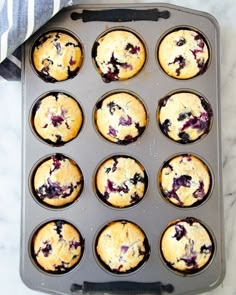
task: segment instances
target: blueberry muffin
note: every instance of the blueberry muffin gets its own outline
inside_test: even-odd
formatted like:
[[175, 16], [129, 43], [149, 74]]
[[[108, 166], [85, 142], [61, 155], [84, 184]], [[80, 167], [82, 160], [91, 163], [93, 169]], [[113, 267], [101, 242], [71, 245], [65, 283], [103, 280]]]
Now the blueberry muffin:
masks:
[[136, 75], [142, 68], [145, 62], [146, 55], [146, 51], [143, 42], [133, 33], [128, 31], [122, 30], [115, 30], [107, 33], [98, 39], [93, 48], [93, 52], [92, 54], [99, 72], [101, 75], [104, 82], [109, 82], [119, 80], [126, 80]]
[[68, 95], [64, 93], [50, 93], [37, 101], [33, 108], [32, 113], [32, 124], [34, 129], [39, 137], [46, 142], [54, 145], [59, 146], [64, 144], [70, 141], [75, 138], [78, 134], [82, 126], [83, 120], [83, 114], [81, 109], [77, 101]]
[[209, 51], [208, 47], [204, 38], [200, 33], [187, 29], [180, 29], [180, 30], [172, 32], [165, 36], [161, 42], [158, 49], [158, 56], [159, 62], [164, 71], [170, 76], [179, 79], [188, 79], [205, 72], [209, 59]]
[[98, 169], [96, 175], [95, 183], [98, 194], [102, 201], [112, 206], [120, 208], [124, 208], [132, 206], [138, 203], [143, 197], [146, 191], [147, 183], [147, 177], [143, 166], [134, 159], [129, 157], [117, 156], [108, 159], [103, 162]]
[[117, 274], [123, 274], [131, 272], [135, 270], [139, 267], [148, 259], [149, 253], [149, 247], [146, 236], [140, 228], [136, 225], [130, 222], [126, 221], [114, 221], [109, 224], [102, 229], [98, 236], [96, 243], [96, 251], [97, 255], [103, 266], [104, 266], [110, 271]]
[[32, 240], [32, 253], [38, 265], [44, 270], [51, 273], [58, 274], [65, 273], [67, 272], [77, 265], [81, 258], [83, 253], [83, 240], [80, 234], [75, 227], [70, 224], [60, 220], [61, 221], [53, 221], [43, 225], [35, 234]]
[[55, 207], [63, 207], [69, 205], [77, 199], [81, 193], [83, 186], [83, 176], [79, 168], [76, 163], [72, 160], [60, 154], [56, 154], [47, 159], [42, 163], [38, 166], [33, 176], [32, 182], [33, 186], [33, 191], [38, 200], [44, 204], [49, 205]]
[[159, 180], [160, 184], [160, 188], [164, 197], [171, 203], [177, 206], [181, 207], [185, 207], [196, 206], [203, 202], [209, 194], [211, 186], [211, 176], [208, 167], [197, 157], [192, 155], [184, 154], [175, 157], [166, 162], [163, 166], [161, 170]]
[[40, 37], [35, 43], [33, 47], [32, 54], [32, 63], [39, 76], [46, 82], [50, 82], [63, 81], [76, 76], [82, 64], [83, 58], [82, 48], [80, 42], [76, 38], [69, 34], [65, 32], [61, 31], [56, 32], [52, 31], [47, 33]]
[[166, 263], [168, 267], [183, 274], [193, 274], [198, 272], [208, 265], [213, 255], [214, 250], [214, 246], [211, 235], [201, 223], [201, 222], [191, 217], [187, 217], [189, 218], [174, 221], [170, 223], [167, 228], [164, 232], [161, 239], [161, 251], [163, 258]]
[[208, 133], [210, 129], [212, 116], [212, 110], [210, 104], [202, 97], [192, 93], [188, 92], [179, 92], [166, 97], [160, 100], [159, 104], [159, 108], [158, 119], [160, 127], [162, 131], [166, 136], [175, 141], [181, 143], [188, 143], [193, 142], [199, 139]]
[[119, 144], [128, 144], [135, 141], [141, 136], [145, 129], [147, 124], [147, 115], [146, 110], [143, 104], [139, 99], [132, 95], [125, 92], [121, 92], [109, 95], [102, 100], [97, 103], [95, 113], [95, 123], [99, 132], [103, 137], [112, 142]]

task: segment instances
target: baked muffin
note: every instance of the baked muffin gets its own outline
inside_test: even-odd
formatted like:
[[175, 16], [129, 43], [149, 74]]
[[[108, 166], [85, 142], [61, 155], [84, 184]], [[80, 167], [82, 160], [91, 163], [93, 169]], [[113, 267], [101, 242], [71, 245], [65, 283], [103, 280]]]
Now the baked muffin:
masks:
[[158, 59], [160, 64], [162, 68], [168, 75], [178, 79], [188, 79], [205, 72], [209, 59], [209, 50], [206, 42], [203, 36], [198, 32], [188, 29], [181, 29], [172, 32], [166, 35], [161, 41], [158, 50]]
[[145, 171], [142, 165], [134, 159], [129, 157], [119, 156], [115, 156], [104, 161], [100, 166], [97, 171], [95, 179], [95, 183], [98, 194], [102, 201], [112, 206], [120, 208], [124, 208], [132, 206], [138, 203], [143, 197], [146, 191], [147, 183], [147, 176]]
[[163, 258], [166, 263], [168, 267], [183, 274], [193, 274], [198, 272], [208, 265], [213, 255], [214, 251], [214, 246], [212, 238], [210, 234], [206, 229], [201, 223], [200, 221], [195, 219], [191, 217], [184, 219], [180, 219], [170, 223], [167, 228], [164, 232], [161, 239], [161, 251]]
[[59, 31], [52, 31], [40, 36], [33, 46], [32, 53], [32, 63], [39, 76], [46, 82], [50, 82], [63, 81], [76, 76], [82, 64], [83, 58], [82, 47], [79, 41], [74, 37], [67, 32]]
[[55, 207], [63, 207], [69, 205], [73, 202], [78, 198], [82, 191], [83, 185], [83, 176], [81, 171], [77, 165], [74, 161], [66, 157], [61, 154], [55, 154], [50, 157], [40, 164], [37, 168], [33, 176], [32, 182], [34, 195], [36, 196], [38, 200], [44, 204], [49, 205]]
[[145, 129], [147, 124], [147, 115], [146, 110], [142, 102], [137, 98], [135, 96], [125, 92], [122, 92], [109, 95], [102, 100], [97, 103], [95, 113], [95, 123], [98, 130], [103, 137], [108, 140], [115, 143], [120, 144], [128, 144], [135, 141], [139, 137], [141, 136]]
[[146, 55], [146, 51], [143, 42], [133, 33], [129, 31], [123, 30], [113, 30], [113, 31], [106, 33], [101, 37], [95, 43], [93, 47], [92, 56], [94, 59], [99, 72], [101, 75], [104, 82], [109, 82], [119, 80], [126, 80], [136, 75], [142, 68], [145, 62]]
[[83, 252], [83, 246], [84, 242], [80, 234], [76, 228], [70, 224], [65, 222], [66, 221], [57, 220], [45, 224], [37, 231], [32, 240], [32, 253], [34, 258], [39, 266], [44, 270], [51, 273], [57, 274], [66, 273], [78, 264], [82, 256]]
[[143, 231], [136, 225], [128, 221], [114, 221], [105, 226], [99, 234], [97, 238], [96, 245], [96, 252], [99, 259], [103, 266], [104, 266], [110, 271], [117, 274], [122, 274], [131, 272], [135, 270], [139, 267], [148, 259], [150, 250], [148, 244], [147, 239]]
[[50, 93], [38, 100], [34, 106], [32, 112], [32, 124], [34, 129], [39, 137], [46, 142], [54, 145], [59, 146], [64, 144], [70, 141], [75, 138], [78, 134], [82, 126], [83, 120], [83, 114], [81, 109], [77, 101], [68, 95], [64, 93]]
[[175, 205], [180, 207], [184, 207], [197, 206], [205, 200], [209, 194], [211, 187], [211, 177], [210, 172], [208, 168], [200, 159], [195, 156], [187, 154], [183, 154], [172, 158], [164, 164], [161, 170], [159, 178], [160, 186], [161, 191], [164, 197], [171, 203]]
[[179, 92], [166, 97], [160, 100], [159, 105], [159, 109], [158, 118], [160, 127], [163, 133], [171, 139], [177, 142], [182, 143], [188, 143], [196, 141], [209, 132], [211, 124], [212, 114], [212, 110], [210, 104], [202, 97], [192, 93], [188, 92]]

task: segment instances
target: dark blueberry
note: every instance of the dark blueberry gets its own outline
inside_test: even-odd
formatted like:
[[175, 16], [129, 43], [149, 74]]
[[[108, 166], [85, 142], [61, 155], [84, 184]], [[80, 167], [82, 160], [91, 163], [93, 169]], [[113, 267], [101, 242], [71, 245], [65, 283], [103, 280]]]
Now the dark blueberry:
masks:
[[169, 128], [171, 125], [171, 123], [169, 119], [167, 119], [161, 124], [161, 128], [163, 132], [163, 133], [168, 134], [169, 130], [170, 132]]
[[189, 141], [189, 135], [185, 132], [181, 132], [178, 134], [179, 138], [181, 138], [183, 143], [188, 143]]
[[119, 75], [119, 69], [116, 67], [113, 72], [109, 66], [108, 71], [108, 72], [104, 74], [102, 74], [102, 78], [105, 83], [108, 83], [112, 81], [116, 81], [119, 80], [118, 73]]
[[186, 39], [182, 37], [180, 37], [180, 38], [176, 43], [177, 46], [181, 46], [185, 44], [186, 43]]
[[55, 48], [56, 46], [57, 54], [60, 54], [61, 50], [61, 44], [59, 42], [55, 42], [54, 44]]
[[192, 157], [189, 155], [184, 155], [180, 158], [182, 159], [178, 162], [181, 164], [184, 160], [185, 159], [188, 161], [192, 161]]
[[186, 119], [187, 117], [191, 117], [192, 113], [190, 112], [186, 112], [188, 113], [180, 113], [178, 118], [177, 119], [178, 121], [182, 121]]
[[96, 107], [97, 109], [101, 109], [103, 104], [103, 100], [101, 100], [97, 102]]
[[169, 96], [167, 96], [159, 100], [158, 104], [161, 108], [162, 107], [166, 106], [166, 104], [169, 98]]
[[197, 198], [201, 199], [205, 196], [204, 185], [203, 181], [199, 181], [199, 186], [197, 190], [195, 192], [194, 190], [193, 196]]
[[56, 228], [55, 229], [60, 238], [62, 238], [62, 235], [61, 235], [63, 224], [66, 222], [61, 221], [57, 221], [55, 222]]
[[126, 143], [130, 142], [134, 139], [131, 135], [127, 135], [127, 137], [126, 135], [123, 141], [125, 143], [126, 141]]
[[122, 108], [117, 104], [112, 101], [113, 102], [108, 103], [107, 106], [109, 109], [110, 114], [113, 115], [116, 110], [117, 108], [117, 110], [121, 110]]
[[67, 121], [65, 123], [67, 129], [70, 129], [70, 127]]
[[128, 251], [129, 247], [130, 246], [126, 246], [125, 245], [121, 246], [121, 252], [126, 253]]
[[43, 127], [43, 128], [47, 128], [48, 126], [47, 122]]
[[197, 49], [193, 49], [195, 50], [190, 50], [194, 56], [195, 59], [197, 59], [197, 55], [198, 53], [202, 53], [204, 51]]
[[180, 177], [176, 178], [174, 178], [173, 185], [173, 187], [172, 185], [174, 191], [177, 191], [181, 186], [186, 187], [190, 187], [191, 185], [191, 183], [192, 177], [188, 175], [181, 175]]
[[108, 179], [107, 181], [107, 185], [106, 190], [108, 193], [111, 192], [117, 192], [121, 193], [119, 192], [128, 193], [129, 191], [129, 189], [128, 187], [124, 182], [123, 186], [114, 187], [114, 183]]
[[69, 65], [72, 66], [76, 64], [76, 60], [73, 60], [73, 57], [71, 56], [69, 61]]
[[206, 71], [207, 67], [207, 62], [205, 62], [204, 58], [202, 59], [197, 59], [197, 63], [199, 70], [200, 68], [199, 73], [202, 74]]
[[108, 135], [113, 136], [111, 137], [116, 137], [117, 136], [117, 132], [119, 132], [111, 126], [109, 126], [109, 130]]
[[47, 242], [43, 243], [46, 245], [41, 249], [44, 256], [44, 257], [48, 257], [50, 254], [50, 252], [52, 249], [51, 245]]
[[131, 198], [130, 203], [133, 204], [134, 202], [134, 204], [138, 202], [140, 200], [140, 196], [135, 192], [132, 196], [131, 194]]
[[105, 200], [108, 200], [109, 198], [109, 193], [106, 191], [103, 196]]
[[138, 248], [139, 256], [143, 256], [146, 255], [146, 251], [143, 251], [140, 246]]
[[45, 198], [49, 198], [49, 199], [62, 197], [63, 198], [67, 198], [65, 197], [70, 196], [74, 189], [72, 184], [63, 186], [60, 186], [59, 182], [52, 182], [50, 178], [48, 178], [46, 184], [44, 184], [37, 189], [36, 192], [39, 198], [42, 200]]
[[97, 42], [95, 42], [93, 47], [92, 50], [92, 58], [94, 58], [95, 59], [97, 55], [97, 49], [100, 44]]
[[196, 260], [197, 256], [192, 256], [189, 258], [187, 258], [183, 257], [185, 258], [180, 258], [180, 260], [184, 261], [187, 267], [191, 267], [195, 269], [199, 267], [198, 266]]
[[64, 118], [62, 116], [58, 115], [52, 115], [51, 117], [51, 121], [54, 127], [59, 127], [57, 126], [61, 125], [64, 120]]
[[140, 135], [144, 132], [145, 128], [145, 126], [140, 126], [140, 124], [139, 123], [135, 123], [135, 127], [138, 131], [139, 136]]
[[200, 253], [209, 254], [213, 251], [213, 246], [211, 245], [208, 246], [204, 245], [202, 247], [201, 245]]
[[111, 171], [111, 168], [106, 168], [105, 171], [106, 175], [107, 174]]
[[128, 52], [132, 54], [136, 54], [140, 51], [140, 47], [139, 46], [135, 46], [130, 43], [128, 43], [125, 48], [125, 50], [130, 51]]
[[60, 144], [58, 145], [63, 144], [62, 138], [61, 135], [55, 135], [56, 139], [57, 137], [56, 144]]
[[187, 219], [186, 217], [184, 221], [187, 222], [190, 226], [194, 225], [192, 224], [196, 222], [196, 219], [192, 217], [187, 217]]
[[119, 273], [122, 267], [123, 267], [122, 263], [118, 268], [112, 269], [113, 272], [118, 273]]
[[195, 117], [195, 116], [187, 121], [188, 122], [185, 122], [181, 129], [181, 131], [183, 131], [188, 128], [198, 129], [205, 132], [208, 132], [209, 128], [209, 118], [208, 113], [204, 113], [206, 112], [202, 113], [201, 113], [199, 117]]
[[61, 272], [65, 272], [68, 267], [68, 263], [67, 263], [63, 261], [61, 261], [61, 265], [56, 265], [54, 266], [56, 271]]
[[181, 71], [185, 66], [186, 65], [185, 58], [181, 55], [180, 55], [174, 59], [175, 60], [167, 65], [169, 65], [177, 63], [179, 63], [179, 66], [176, 70], [177, 77], [178, 76], [179, 76]]
[[39, 109], [41, 104], [41, 100], [40, 100], [36, 102], [33, 109], [33, 113], [35, 114]]
[[77, 241], [69, 241], [69, 249], [73, 248], [76, 249], [80, 246], [81, 246], [81, 243]]
[[61, 165], [60, 161], [63, 159], [59, 157], [62, 156], [64, 158], [62, 155], [54, 155], [56, 156], [52, 156], [53, 164], [54, 168], [49, 172], [50, 174], [51, 175], [54, 171], [59, 169]]
[[115, 157], [114, 156], [113, 161], [112, 172], [115, 172], [117, 168], [118, 162], [117, 158]]
[[144, 183], [145, 181], [144, 177], [142, 177], [139, 173], [135, 173], [134, 177], [130, 179], [130, 182], [135, 185], [139, 182]]
[[199, 34], [197, 34], [194, 38], [194, 40], [198, 41], [197, 42], [197, 46], [198, 46], [203, 49], [205, 44], [205, 43], [202, 36]]
[[50, 67], [46, 66], [41, 69], [41, 73], [46, 76], [49, 76], [49, 68]]
[[175, 235], [172, 237], [176, 238], [177, 241], [179, 241], [182, 237], [186, 235], [187, 232], [186, 231], [185, 227], [183, 225], [177, 224], [175, 226]]
[[119, 119], [119, 125], [124, 126], [130, 126], [132, 123], [132, 118], [131, 117], [127, 115], [127, 119], [125, 119], [125, 118], [121, 116]]
[[168, 163], [170, 162], [166, 162], [163, 166], [163, 168], [168, 168], [172, 171], [173, 171], [173, 167]]
[[182, 201], [180, 199], [175, 190], [172, 189], [172, 191], [166, 191], [168, 192], [163, 191], [163, 192], [166, 196], [168, 198], [173, 198], [177, 200], [179, 206], [183, 206], [184, 205]]
[[201, 104], [204, 109], [210, 118], [213, 114], [213, 112], [210, 105], [203, 97], [199, 97], [201, 101]]

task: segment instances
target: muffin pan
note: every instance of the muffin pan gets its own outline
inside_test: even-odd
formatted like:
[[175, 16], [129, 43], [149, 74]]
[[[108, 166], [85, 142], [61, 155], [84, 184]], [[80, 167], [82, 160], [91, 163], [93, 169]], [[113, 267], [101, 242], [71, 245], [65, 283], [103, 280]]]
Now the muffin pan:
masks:
[[[225, 269], [223, 219], [220, 115], [219, 28], [215, 18], [205, 13], [167, 4], [152, 4], [132, 4], [86, 5], [72, 6], [63, 10], [27, 41], [24, 48], [23, 91], [24, 102], [23, 107], [23, 157], [21, 275], [25, 284], [33, 289], [55, 294], [71, 294], [81, 290], [85, 292], [131, 293], [136, 294], [150, 293], [195, 294], [213, 289], [223, 281]], [[202, 160], [210, 172], [211, 182], [209, 192], [203, 202], [197, 202], [195, 206], [186, 207], [176, 206], [166, 201], [162, 195], [159, 184], [159, 173], [164, 164], [178, 155], [192, 155]], [[210, 234], [213, 246], [203, 251], [211, 251], [211, 255], [205, 266], [194, 272], [173, 271], [163, 258], [161, 247], [161, 238], [166, 228], [179, 219], [184, 220], [199, 220]], [[108, 271], [97, 257], [96, 246], [101, 229], [117, 221], [130, 222], [138, 226], [144, 233], [148, 242], [148, 253], [144, 263], [134, 271], [120, 274]], [[142, 41], [146, 50], [145, 64], [137, 74], [127, 80], [104, 82], [96, 67], [94, 60], [94, 47], [101, 36], [114, 30], [134, 32]], [[141, 201], [133, 206], [118, 208], [110, 206], [99, 199], [95, 184], [96, 170], [108, 157], [116, 160], [117, 156], [134, 158], [145, 169], [145, 194]], [[199, 94], [210, 106], [211, 119], [206, 133], [193, 142], [172, 140], [162, 133], [158, 120], [158, 114], [161, 102], [171, 94], [180, 92]], [[107, 94], [127, 92], [140, 99], [146, 110], [146, 128], [136, 140], [125, 144], [111, 142], [101, 136], [97, 130], [95, 122], [95, 111]], [[83, 254], [78, 264], [72, 269], [65, 272], [53, 273], [39, 267], [31, 247], [39, 228], [46, 223], [54, 221], [69, 223], [77, 229], [83, 240]], [[66, 32], [80, 41], [83, 58], [83, 63], [76, 75], [70, 79], [58, 82], [41, 79], [34, 69], [32, 62], [32, 52], [35, 42], [46, 32]], [[204, 72], [190, 79], [177, 79], [166, 74], [158, 62], [158, 47], [166, 34], [184, 28], [198, 32], [205, 38], [209, 51], [209, 60]], [[32, 187], [32, 180], [39, 163], [55, 155], [62, 155], [74, 161], [82, 172], [83, 178], [83, 187], [77, 200], [66, 206], [52, 207], [39, 202]], [[83, 122], [81, 130], [69, 142], [58, 144], [44, 142], [35, 132], [32, 117], [35, 112], [35, 103], [49, 93], [65, 93], [77, 101], [81, 109]], [[182, 177], [178, 182], [177, 188], [191, 185], [191, 178]], [[129, 126], [132, 119], [124, 114], [120, 122]], [[62, 123], [61, 112], [54, 123], [56, 127]], [[50, 246], [44, 243], [47, 257]], [[139, 179], [137, 175], [130, 180], [136, 183]], [[199, 185], [196, 189], [199, 196], [202, 189]], [[126, 49], [135, 53], [130, 44]], [[116, 67], [121, 62], [116, 58]], [[125, 253], [128, 247], [122, 247]], [[121, 194], [121, 189], [114, 187]]]

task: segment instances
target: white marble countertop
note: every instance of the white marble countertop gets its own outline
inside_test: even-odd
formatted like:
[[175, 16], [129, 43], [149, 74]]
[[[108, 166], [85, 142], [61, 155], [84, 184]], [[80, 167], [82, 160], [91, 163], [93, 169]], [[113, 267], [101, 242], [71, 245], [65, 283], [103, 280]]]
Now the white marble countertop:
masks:
[[[0, 147], [0, 187], [2, 187], [0, 197], [1, 202], [0, 211], [0, 255], [1, 259], [0, 268], [0, 294], [16, 294], [20, 295], [35, 294], [43, 294], [31, 290], [26, 287], [20, 279], [19, 270], [20, 240], [21, 204], [21, 138], [22, 130], [21, 126], [22, 116], [21, 105], [22, 107], [21, 86], [20, 82], [6, 82], [0, 80], [1, 97], [0, 120], [0, 132], [1, 136]], [[166, 2], [208, 12], [216, 17], [220, 25], [221, 31], [221, 78], [222, 120], [223, 164], [223, 172], [224, 192], [223, 196], [224, 202], [226, 251], [226, 262], [227, 266], [225, 279], [221, 285], [212, 291], [204, 294], [220, 295], [222, 294], [229, 295], [236, 294], [236, 281], [235, 277], [236, 255], [236, 176], [234, 170], [236, 166], [236, 101], [235, 97], [236, 91], [236, 55], [235, 51], [236, 45], [236, 0], [198, 0], [194, 1], [182, 0], [171, 0], [169, 1], [148, 1], [151, 2]], [[144, 1], [137, 1], [136, 2], [141, 3]]]

